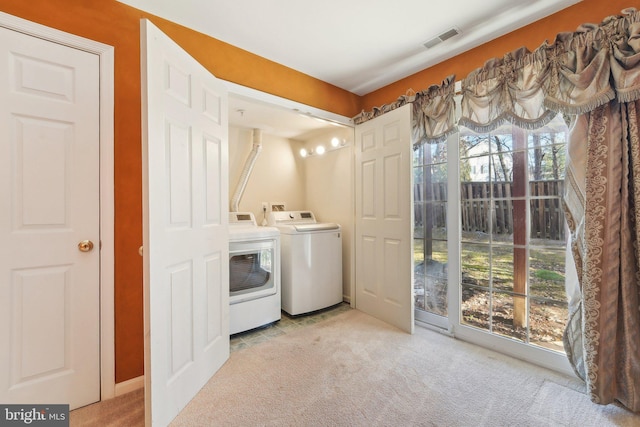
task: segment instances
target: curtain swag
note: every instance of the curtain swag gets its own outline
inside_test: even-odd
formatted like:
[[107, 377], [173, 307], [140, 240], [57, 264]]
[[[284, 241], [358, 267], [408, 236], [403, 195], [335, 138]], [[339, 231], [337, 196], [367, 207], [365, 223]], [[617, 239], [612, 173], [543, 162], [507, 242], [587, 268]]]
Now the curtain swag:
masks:
[[413, 103], [412, 128], [413, 126], [413, 140], [414, 144], [419, 144], [423, 142], [436, 143], [445, 141], [447, 137], [457, 131], [457, 127], [455, 121], [455, 103], [454, 99], [455, 91], [455, 76], [451, 75], [444, 80], [441, 85], [433, 85], [427, 89], [416, 94]]
[[410, 103], [413, 108], [412, 123], [414, 144], [418, 144], [424, 141], [432, 143], [442, 142], [450, 135], [458, 130], [455, 121], [455, 75], [450, 75], [439, 85], [433, 85], [423, 91], [410, 95], [404, 95], [399, 97], [396, 102], [376, 108], [369, 112], [362, 112], [351, 120], [356, 124], [360, 124]]

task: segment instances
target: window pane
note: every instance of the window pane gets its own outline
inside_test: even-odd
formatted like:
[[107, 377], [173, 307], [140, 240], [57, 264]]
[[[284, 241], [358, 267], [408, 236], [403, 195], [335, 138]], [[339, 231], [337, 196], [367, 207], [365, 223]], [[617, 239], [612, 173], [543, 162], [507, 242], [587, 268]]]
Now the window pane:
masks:
[[531, 181], [552, 180], [559, 180], [564, 179], [565, 161], [565, 147], [556, 145], [554, 146], [547, 146], [529, 150], [528, 162], [529, 178]]
[[431, 176], [432, 182], [437, 183], [447, 183], [447, 163], [438, 163], [440, 164], [435, 164], [431, 166]]
[[425, 238], [441, 239], [445, 240], [447, 236], [446, 219], [446, 202], [425, 203], [425, 212], [424, 225]]
[[443, 316], [447, 315], [447, 278], [426, 276], [425, 280], [424, 303], [424, 310], [435, 314]]
[[424, 172], [425, 192], [424, 190], [425, 200], [431, 201], [434, 200], [447, 200], [447, 168], [446, 164], [439, 164], [428, 167], [425, 167]]
[[423, 145], [424, 149], [424, 154], [425, 158], [424, 163], [426, 164], [441, 163], [446, 163], [447, 159], [447, 143], [445, 140], [444, 142], [432, 143], [428, 143]]
[[423, 164], [423, 146], [424, 145], [420, 144], [418, 145], [414, 145], [413, 150], [413, 166], [418, 166]]
[[484, 135], [469, 134], [460, 137], [460, 158], [462, 159], [490, 153], [490, 141], [488, 135]]
[[414, 238], [413, 242], [414, 246], [414, 262], [416, 266], [424, 261], [424, 239], [418, 238]]
[[489, 186], [485, 183], [480, 183], [469, 182], [465, 183], [462, 183], [462, 194], [461, 201], [469, 203], [488, 203], [489, 199]]
[[462, 304], [461, 308], [462, 316], [462, 323], [482, 329], [489, 330], [489, 292], [472, 286], [462, 285]]
[[526, 298], [519, 296], [515, 296], [509, 293], [494, 292], [492, 295], [492, 332], [512, 338], [524, 341], [526, 337]]
[[506, 133], [491, 135], [491, 152], [496, 153], [501, 153], [506, 152], [513, 151], [514, 148], [513, 143], [513, 137], [510, 131], [511, 127], [509, 126], [504, 127], [504, 132], [510, 132]]
[[564, 249], [530, 248], [529, 271], [529, 292], [532, 296], [548, 298], [557, 301], [566, 301], [565, 285], [565, 253]]
[[533, 198], [537, 198], [552, 197], [559, 198], [563, 196], [564, 178], [559, 180], [537, 181], [529, 181], [530, 195]]
[[531, 244], [553, 244], [552, 242], [556, 242], [555, 244], [564, 244], [565, 238], [565, 220], [563, 211], [561, 205], [561, 200], [558, 198], [539, 198], [530, 200], [530, 234]]
[[491, 156], [481, 156], [465, 159], [461, 159], [460, 163], [461, 183], [476, 182], [489, 182], [491, 176], [490, 163]]
[[488, 233], [478, 232], [462, 232], [462, 242], [482, 243], [486, 243], [487, 245], [490, 241], [490, 236]]
[[414, 226], [413, 231], [414, 237], [420, 238], [424, 238], [425, 229], [424, 231], [425, 223], [425, 203], [421, 203], [416, 202], [414, 205]]
[[491, 260], [493, 288], [511, 291], [514, 291], [514, 248], [511, 246], [502, 247], [494, 245], [492, 248], [492, 260]]
[[424, 309], [425, 278], [424, 271], [424, 240], [414, 238], [413, 245], [414, 243], [414, 286], [415, 304], [415, 308], [420, 309]]
[[529, 133], [528, 138], [528, 147], [536, 147], [554, 145], [565, 145], [567, 141], [568, 131], [566, 124], [561, 115], [557, 115], [547, 126], [536, 130]]
[[414, 242], [414, 249], [421, 245], [422, 256], [415, 255], [414, 260], [415, 264], [414, 275], [415, 279], [414, 288], [416, 296], [416, 306], [421, 309], [440, 315], [446, 315], [447, 305], [447, 242], [439, 240], [420, 240], [416, 239]]
[[414, 194], [414, 202], [421, 202], [425, 200], [425, 196], [424, 173], [424, 167], [414, 167], [413, 170]]
[[511, 183], [513, 179], [513, 167], [514, 165], [513, 154], [509, 152], [497, 154], [492, 156], [492, 180], [497, 183]]
[[490, 246], [481, 244], [461, 243], [461, 260], [462, 282], [464, 284], [485, 287], [489, 287], [490, 257]]
[[514, 230], [513, 217], [513, 200], [495, 199], [493, 203], [494, 209], [493, 213], [492, 236], [492, 240], [495, 242], [512, 243], [512, 235]]
[[424, 305], [423, 309], [432, 313], [442, 316], [447, 316], [447, 278], [430, 277], [426, 277], [424, 296]]
[[425, 249], [425, 258], [428, 262], [427, 265], [426, 274], [435, 277], [439, 277], [446, 278], [448, 258], [447, 245], [446, 240], [433, 240], [429, 241], [425, 241], [426, 248]]
[[486, 235], [490, 234], [490, 220], [491, 216], [490, 191], [488, 183], [484, 182], [461, 182], [461, 216], [462, 222], [461, 227], [464, 238], [475, 240], [479, 239], [484, 240], [481, 236], [474, 236], [475, 232]]
[[563, 334], [568, 316], [568, 307], [566, 301], [555, 301], [541, 300], [534, 298], [530, 298], [530, 343], [539, 346], [553, 350], [563, 352], [564, 348], [562, 340]]
[[492, 194], [493, 198], [500, 199], [511, 198], [513, 194], [513, 181], [505, 181], [495, 182], [494, 180], [492, 187]]

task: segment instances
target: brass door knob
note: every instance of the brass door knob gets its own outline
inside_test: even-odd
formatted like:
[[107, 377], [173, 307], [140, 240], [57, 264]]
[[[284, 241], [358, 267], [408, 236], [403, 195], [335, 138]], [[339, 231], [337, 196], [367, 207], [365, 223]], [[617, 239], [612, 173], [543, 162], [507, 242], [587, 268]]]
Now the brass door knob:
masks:
[[92, 241], [88, 240], [83, 240], [78, 243], [78, 249], [82, 252], [89, 252], [93, 249], [94, 245]]

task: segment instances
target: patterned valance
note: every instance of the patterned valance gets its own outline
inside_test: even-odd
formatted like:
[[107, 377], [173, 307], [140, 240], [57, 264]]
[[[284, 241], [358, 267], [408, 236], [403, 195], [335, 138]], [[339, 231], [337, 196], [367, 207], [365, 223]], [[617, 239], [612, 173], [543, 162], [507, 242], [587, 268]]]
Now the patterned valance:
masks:
[[640, 98], [640, 70], [637, 66], [640, 61], [640, 13], [634, 8], [622, 10], [622, 16], [606, 18], [601, 25], [587, 24], [580, 26], [576, 32], [558, 34], [553, 44], [546, 43], [531, 53], [525, 47], [507, 54], [502, 58], [489, 60], [484, 66], [474, 71], [462, 81], [461, 117], [459, 123], [477, 132], [488, 132], [507, 122], [529, 129], [543, 126], [558, 112], [573, 115], [585, 113], [616, 98], [623, 103]]

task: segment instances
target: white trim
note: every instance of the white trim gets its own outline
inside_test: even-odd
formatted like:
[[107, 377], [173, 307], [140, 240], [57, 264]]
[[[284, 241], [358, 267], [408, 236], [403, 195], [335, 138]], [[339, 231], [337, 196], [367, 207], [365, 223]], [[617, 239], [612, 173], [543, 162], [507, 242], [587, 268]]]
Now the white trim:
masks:
[[355, 264], [355, 256], [356, 238], [355, 234], [356, 202], [355, 193], [356, 189], [355, 168], [355, 128], [354, 128], [352, 137], [353, 137], [354, 144], [350, 144], [350, 173], [349, 171], [350, 178], [351, 200], [351, 219], [349, 223], [350, 231], [350, 251], [349, 255], [350, 269], [350, 285], [349, 289], [350, 293], [349, 297], [349, 301], [351, 308], [356, 309], [356, 292], [355, 285], [356, 281]]
[[[460, 194], [460, 190], [455, 188], [456, 185], [460, 186], [460, 175], [459, 160], [460, 156], [459, 147], [459, 132], [455, 132], [447, 138], [447, 152], [449, 158], [447, 162], [447, 184], [448, 191], [447, 198], [448, 202], [447, 211], [447, 228], [448, 274], [448, 308], [449, 332], [453, 331], [455, 325], [461, 324], [461, 293], [460, 289], [461, 279], [461, 262], [460, 255], [462, 235], [461, 234], [461, 204], [459, 200]], [[456, 122], [460, 117], [461, 95], [454, 96], [456, 118]]]
[[454, 339], [456, 338], [450, 330], [441, 328], [437, 326], [432, 323], [426, 322], [420, 319], [416, 318], [415, 322], [417, 327], [418, 326], [436, 332], [451, 338]]
[[100, 308], [101, 336], [100, 340], [101, 392], [101, 400], [115, 397], [115, 351], [114, 314], [114, 158], [114, 47], [57, 30], [1, 12], [0, 13], [0, 26], [11, 30], [98, 55], [100, 67], [100, 216], [101, 251], [100, 256]]
[[115, 216], [114, 211], [114, 116], [114, 48], [110, 46], [99, 54], [100, 58], [100, 184], [101, 206], [101, 353], [101, 399], [104, 400], [115, 397], [115, 285], [114, 268], [115, 264], [114, 235]]
[[145, 387], [145, 376], [143, 375], [126, 381], [115, 384], [115, 397], [117, 397], [137, 390]]

